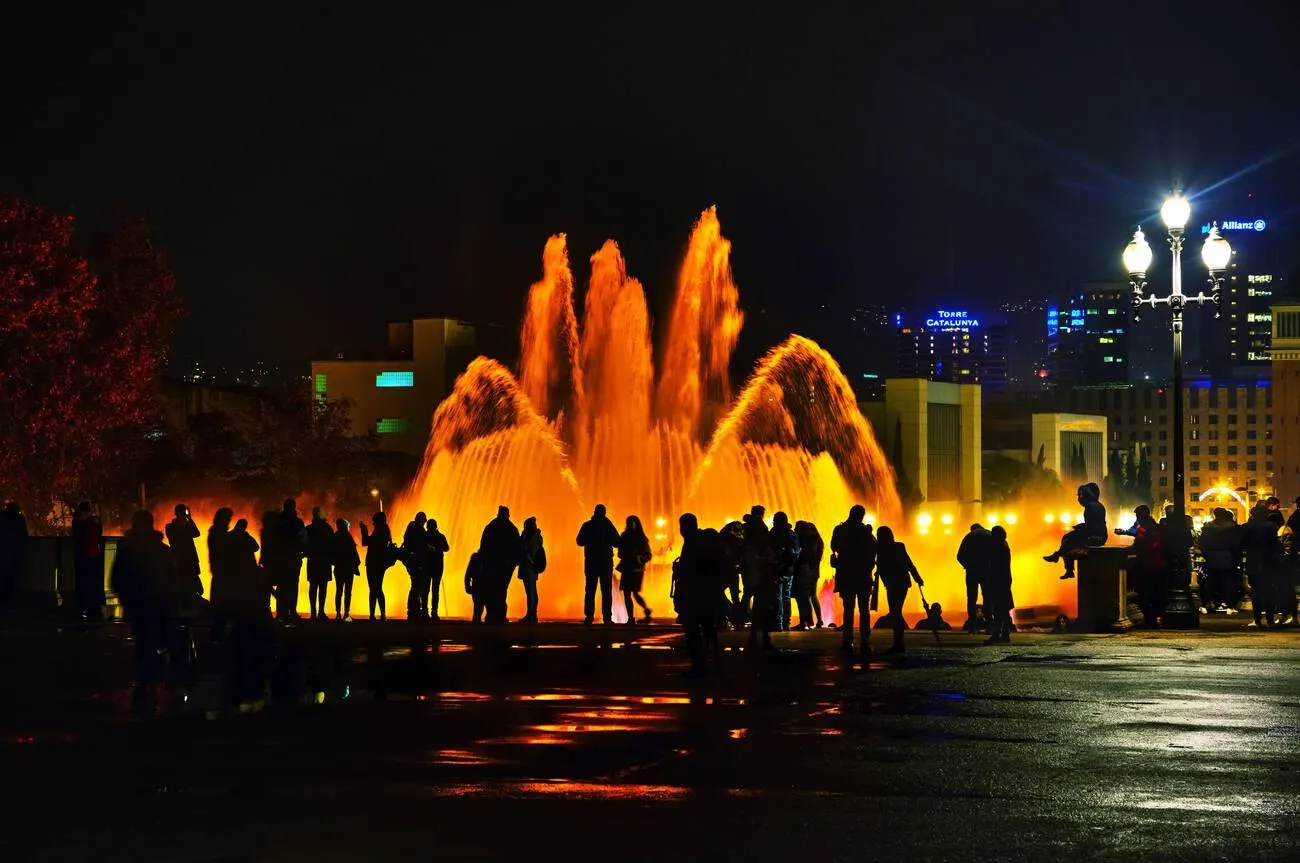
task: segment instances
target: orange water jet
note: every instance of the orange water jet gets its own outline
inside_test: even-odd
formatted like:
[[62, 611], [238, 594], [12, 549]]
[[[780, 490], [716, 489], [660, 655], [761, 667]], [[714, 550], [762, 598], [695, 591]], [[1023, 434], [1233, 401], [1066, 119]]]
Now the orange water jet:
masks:
[[[901, 512], [890, 469], [834, 358], [809, 339], [794, 336], [763, 358], [740, 397], [731, 405], [728, 367], [743, 321], [729, 259], [731, 248], [711, 207], [696, 222], [685, 254], [656, 379], [648, 306], [642, 284], [630, 277], [617, 245], [609, 240], [591, 258], [591, 272], [579, 328], [564, 235], [551, 237], [543, 253], [543, 277], [530, 288], [522, 334], [519, 379], [488, 359], [475, 360], [434, 414], [433, 428], [419, 476], [394, 505], [394, 534], [418, 508], [439, 519], [449, 537], [447, 611], [454, 615], [469, 612], [459, 578], [483, 528], [501, 503], [510, 507], [516, 522], [535, 514], [546, 539], [549, 567], [541, 582], [542, 613], [553, 618], [578, 616], [582, 602], [581, 558], [573, 537], [594, 503], [605, 503], [616, 522], [634, 513], [642, 518], [656, 555], [646, 577], [644, 594], [662, 615], [668, 612], [669, 565], [677, 542], [676, 517], [693, 510], [705, 524], [722, 525], [757, 503], [819, 524], [826, 535], [854, 501], [889, 519]], [[511, 595], [511, 612], [518, 615], [521, 596]]]

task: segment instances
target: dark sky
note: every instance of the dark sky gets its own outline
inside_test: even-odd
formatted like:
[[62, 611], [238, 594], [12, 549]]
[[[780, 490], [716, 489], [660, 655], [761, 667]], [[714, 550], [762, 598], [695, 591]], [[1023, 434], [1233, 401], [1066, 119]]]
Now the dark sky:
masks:
[[507, 322], [516, 320], [548, 233], [567, 230], [578, 271], [604, 238], [616, 237], [662, 316], [684, 241], [698, 210], [717, 203], [756, 342], [772, 341], [789, 312], [799, 330], [835, 343], [844, 308], [906, 299], [976, 303], [1047, 294], [1069, 282], [1113, 278], [1131, 224], [1149, 216], [1173, 181], [1205, 193], [1196, 215], [1233, 208], [1248, 192], [1279, 229], [1300, 205], [1299, 17], [1285, 2], [759, 3], [471, 3], [449, 12], [441, 4], [172, 2], [88, 9], [64, 3], [27, 4], [0, 36], [0, 187], [97, 225], [118, 209], [152, 222], [174, 265], [189, 313], [176, 347], [182, 358], [291, 361], [378, 345], [385, 320], [442, 313]]

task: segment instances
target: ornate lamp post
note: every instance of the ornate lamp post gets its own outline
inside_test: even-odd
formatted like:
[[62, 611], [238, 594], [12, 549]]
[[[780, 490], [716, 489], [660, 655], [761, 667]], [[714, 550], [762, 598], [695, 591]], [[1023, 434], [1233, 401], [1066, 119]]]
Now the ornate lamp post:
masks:
[[1171, 294], [1161, 297], [1146, 293], [1146, 276], [1154, 256], [1140, 227], [1124, 251], [1123, 260], [1133, 289], [1134, 321], [1139, 320], [1139, 310], [1144, 306], [1169, 308], [1173, 338], [1173, 435], [1174, 439], [1173, 498], [1174, 511], [1168, 538], [1170, 582], [1162, 624], [1169, 628], [1197, 628], [1199, 624], [1198, 608], [1190, 595], [1192, 537], [1186, 514], [1183, 362], [1182, 357], [1184, 308], [1189, 304], [1200, 306], [1211, 302], [1215, 307], [1215, 317], [1219, 319], [1223, 276], [1231, 257], [1231, 245], [1220, 235], [1217, 224], [1211, 228], [1202, 249], [1202, 259], [1209, 273], [1210, 293], [1185, 294], [1182, 289], [1181, 257], [1185, 227], [1190, 216], [1190, 205], [1183, 195], [1176, 193], [1164, 202], [1160, 214], [1168, 230], [1168, 240], [1172, 255]]

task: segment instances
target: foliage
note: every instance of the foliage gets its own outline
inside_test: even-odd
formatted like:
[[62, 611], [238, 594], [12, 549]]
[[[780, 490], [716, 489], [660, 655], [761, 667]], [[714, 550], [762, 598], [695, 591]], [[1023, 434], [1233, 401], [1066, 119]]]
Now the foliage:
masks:
[[1028, 497], [1041, 497], [1050, 498], [1060, 495], [1061, 484], [1055, 472], [1039, 465], [1002, 455], [996, 455], [984, 460], [982, 473], [983, 499], [987, 502], [1001, 503]]
[[316, 500], [331, 500], [343, 505], [369, 505], [368, 491], [378, 469], [377, 442], [373, 434], [358, 436], [351, 434], [350, 405], [347, 401], [326, 401], [313, 398], [305, 386], [260, 391], [246, 395], [246, 408], [231, 412], [209, 411], [188, 418], [183, 428], [170, 430], [156, 442], [150, 482], [150, 497], [156, 499], [216, 497], [234, 501], [256, 501], [273, 508], [287, 495], [304, 495]]
[[1150, 505], [1152, 501], [1151, 478], [1151, 467], [1149, 459], [1149, 448], [1140, 446], [1136, 454], [1129, 450], [1110, 450], [1108, 457], [1108, 474], [1105, 481], [1108, 498], [1113, 504], [1126, 508], [1132, 508], [1142, 504]]
[[0, 404], [0, 494], [25, 502], [34, 529], [48, 526], [66, 504], [120, 482], [140, 451], [140, 430], [154, 415], [157, 377], [179, 309], [172, 274], [141, 222], [125, 222], [95, 243], [90, 262], [74, 249], [74, 220], [17, 199], [0, 199]]

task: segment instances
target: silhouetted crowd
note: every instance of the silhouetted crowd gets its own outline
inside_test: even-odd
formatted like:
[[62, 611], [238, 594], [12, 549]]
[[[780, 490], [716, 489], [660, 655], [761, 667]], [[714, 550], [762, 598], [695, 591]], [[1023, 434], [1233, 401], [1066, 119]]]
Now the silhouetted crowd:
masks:
[[[870, 654], [868, 634], [883, 591], [887, 609], [876, 624], [893, 632], [888, 654], [904, 651], [904, 604], [914, 585], [926, 614], [914, 627], [936, 633], [951, 629], [938, 603], [927, 603], [917, 567], [890, 527], [867, 524], [863, 507], [854, 505], [826, 544], [815, 525], [778, 512], [769, 520], [760, 504], [742, 519], [712, 529], [688, 512], [679, 518], [680, 552], [671, 565], [673, 613], [684, 629], [693, 675], [707, 674], [722, 629], [747, 630], [751, 649], [771, 650], [773, 633], [826, 627], [820, 602], [821, 564], [827, 553], [842, 611], [840, 630], [845, 653], [860, 652]], [[385, 575], [400, 560], [410, 578], [407, 606], [409, 620], [436, 622], [444, 590], [444, 560], [451, 547], [435, 521], [418, 512], [396, 543], [383, 511], [361, 525], [359, 546], [346, 519], [328, 520], [319, 506], [304, 523], [292, 498], [264, 514], [257, 539], [229, 507], [217, 510], [206, 537], [213, 639], [227, 642], [230, 699], [243, 707], [256, 703], [262, 690], [275, 621], [296, 625], [304, 562], [311, 620], [329, 619], [329, 585], [334, 584], [333, 619], [349, 621], [353, 584], [364, 563], [370, 620], [386, 618]], [[1196, 571], [1203, 613], [1232, 615], [1249, 599], [1254, 628], [1296, 625], [1300, 505], [1287, 521], [1275, 497], [1259, 503], [1239, 525], [1227, 509], [1217, 509], [1196, 537], [1191, 519], [1176, 521], [1171, 506], [1158, 523], [1147, 506], [1138, 506], [1132, 526], [1114, 532], [1132, 537], [1128, 578], [1148, 626], [1158, 626], [1170, 591], [1187, 586], [1185, 572]], [[183, 503], [160, 532], [150, 512], [137, 512], [119, 544], [109, 580], [133, 634], [140, 697], [161, 680], [163, 663], [192, 658], [194, 647], [185, 623], [202, 603], [200, 529]], [[584, 625], [594, 625], [599, 593], [601, 622], [613, 625], [615, 573], [628, 625], [652, 622], [653, 612], [642, 595], [645, 573], [656, 555], [639, 516], [628, 515], [620, 532], [599, 504], [574, 540], [583, 553]], [[504, 505], [485, 527], [465, 570], [464, 589], [473, 601], [472, 623], [505, 624], [509, 586], [517, 575], [527, 601], [523, 623], [538, 622], [538, 581], [547, 568], [547, 552], [536, 517], [525, 518], [521, 532]], [[1005, 529], [976, 523], [962, 539], [955, 558], [966, 574], [966, 630], [988, 632], [987, 644], [1007, 643], [1013, 631], [1012, 555]], [[71, 527], [75, 607], [83, 620], [99, 619], [105, 605], [103, 528], [88, 502], [75, 509]], [[1083, 517], [1044, 560], [1064, 563], [1064, 578], [1075, 578], [1075, 563], [1107, 540], [1106, 512], [1095, 483], [1076, 490]], [[13, 502], [0, 511], [0, 601], [11, 599], [28, 532], [21, 509]]]

